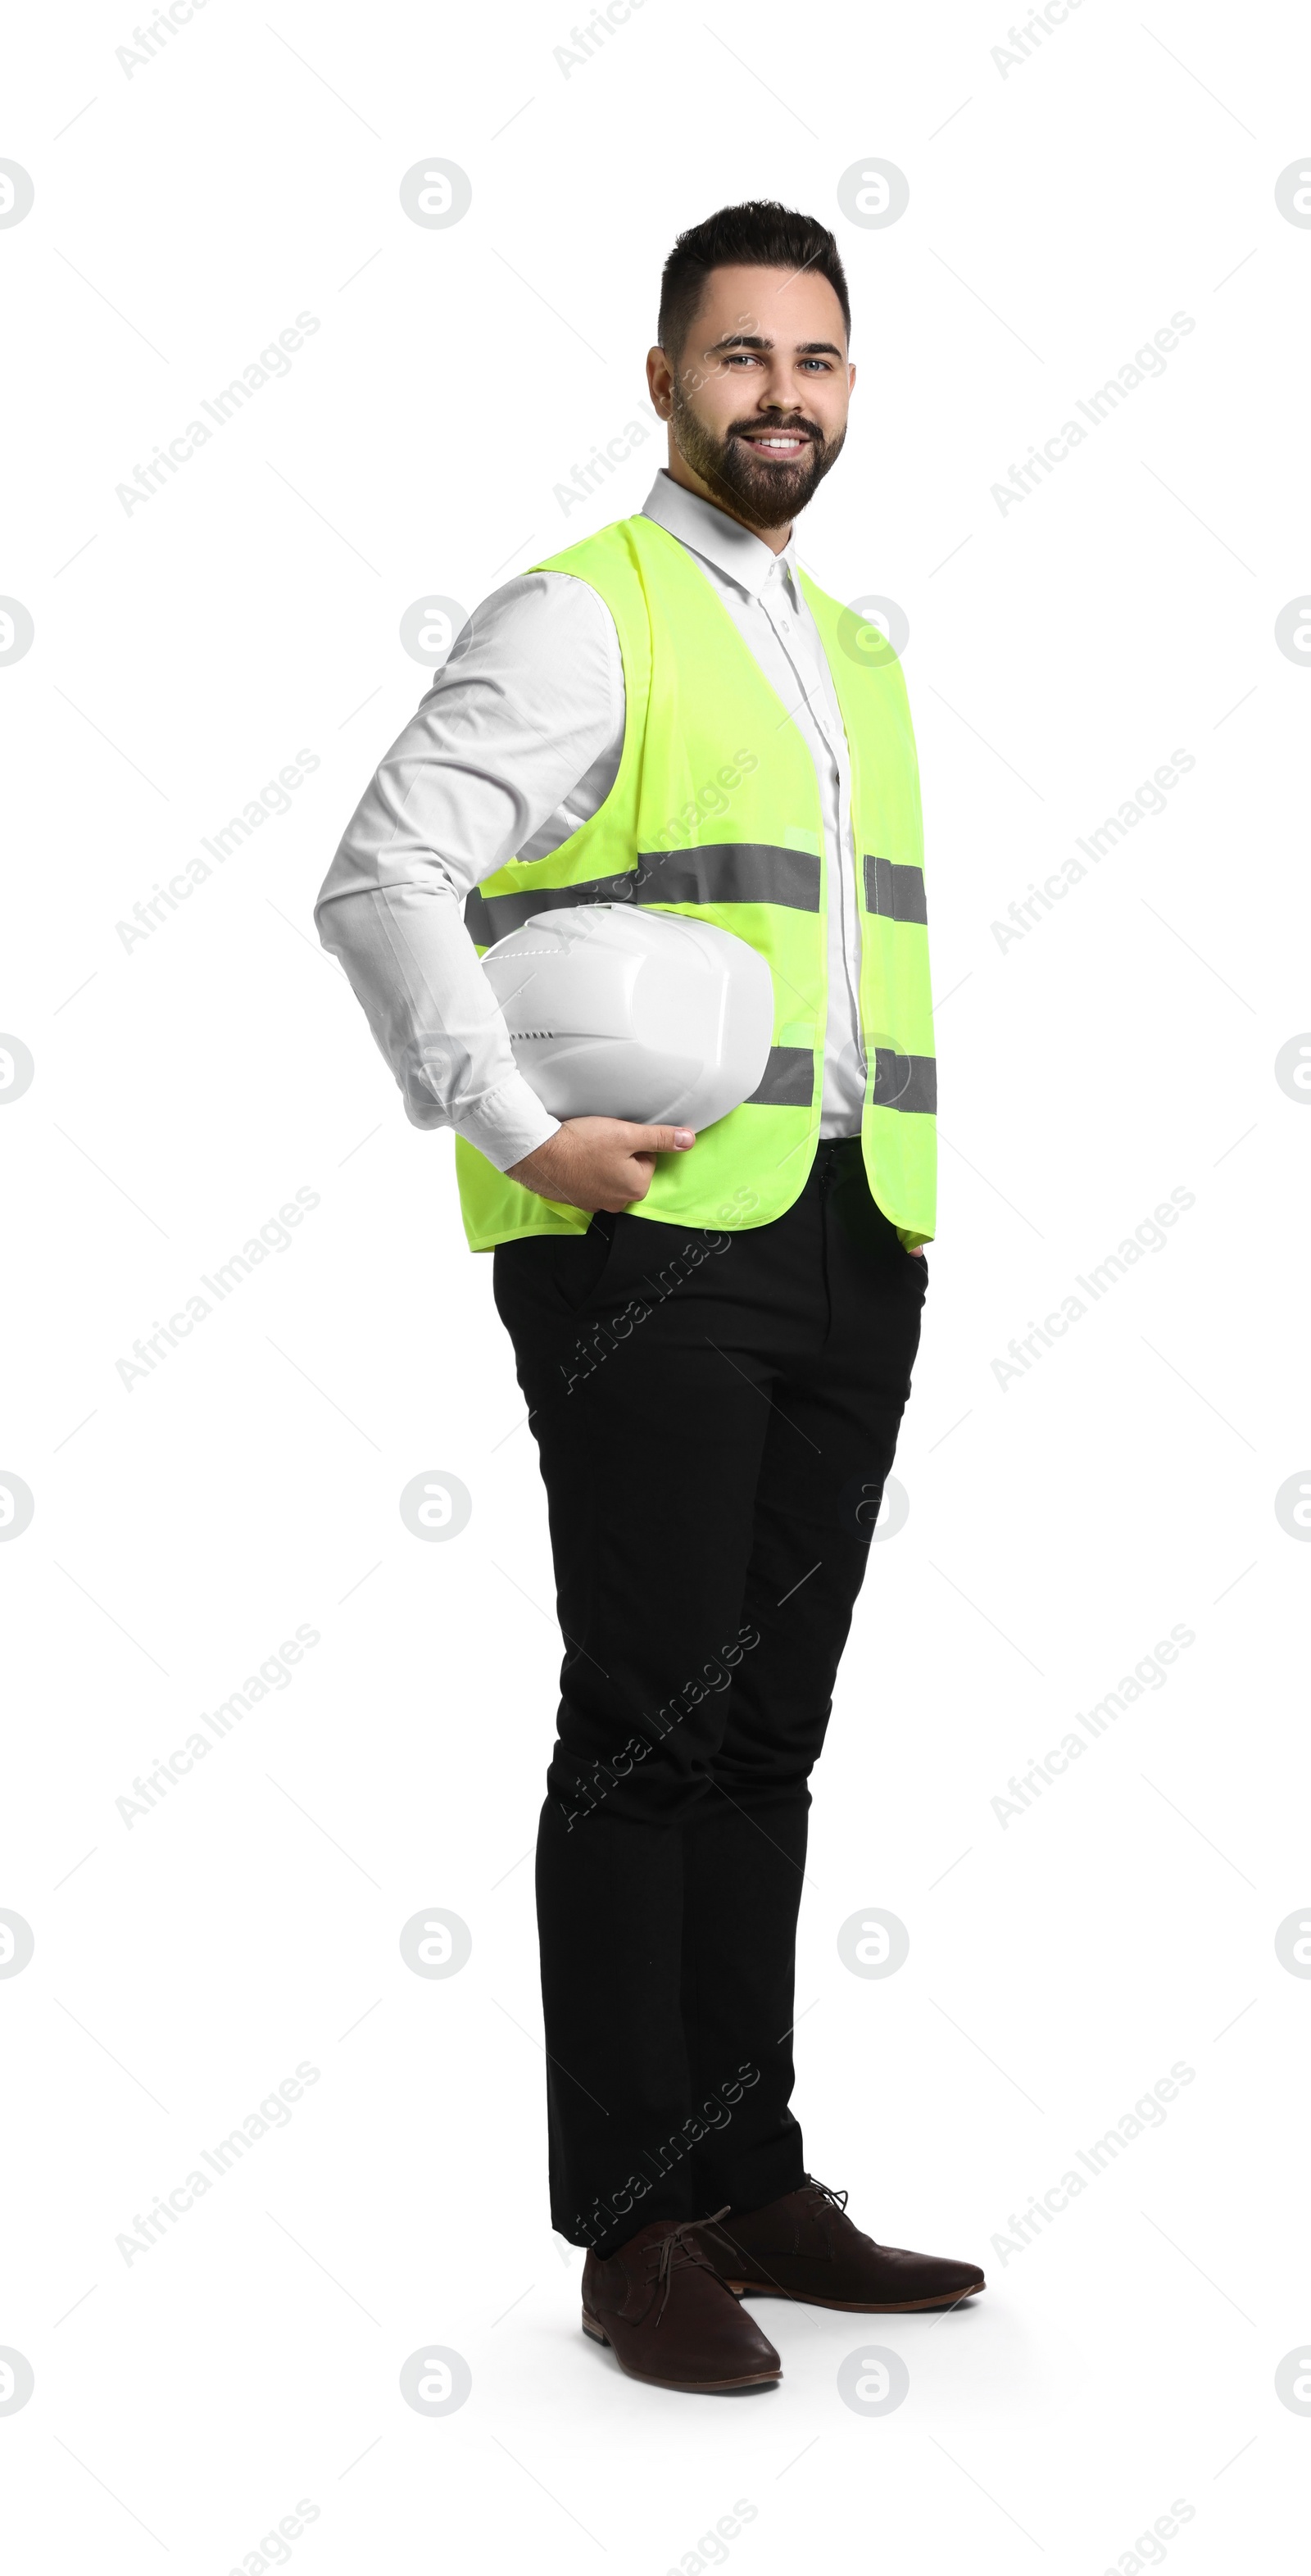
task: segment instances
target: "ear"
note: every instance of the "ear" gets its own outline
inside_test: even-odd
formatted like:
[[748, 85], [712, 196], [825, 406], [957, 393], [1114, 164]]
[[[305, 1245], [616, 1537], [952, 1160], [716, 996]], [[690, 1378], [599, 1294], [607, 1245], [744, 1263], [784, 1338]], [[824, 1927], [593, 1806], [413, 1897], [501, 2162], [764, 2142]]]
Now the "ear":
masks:
[[672, 408], [673, 375], [664, 352], [657, 346], [648, 351], [646, 365], [647, 383], [653, 406], [661, 418], [668, 419]]

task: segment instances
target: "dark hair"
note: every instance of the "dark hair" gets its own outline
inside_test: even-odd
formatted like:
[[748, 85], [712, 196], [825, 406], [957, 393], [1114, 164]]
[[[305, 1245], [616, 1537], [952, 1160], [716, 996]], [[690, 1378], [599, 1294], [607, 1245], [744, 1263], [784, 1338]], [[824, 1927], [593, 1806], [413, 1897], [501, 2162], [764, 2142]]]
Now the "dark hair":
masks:
[[772, 201], [749, 201], [718, 211], [679, 236], [664, 266], [657, 330], [658, 342], [668, 358], [677, 362], [710, 271], [718, 266], [739, 265], [780, 268], [795, 273], [812, 268], [828, 280], [839, 300], [848, 339], [850, 335], [850, 306], [844, 269], [834, 235], [814, 218]]

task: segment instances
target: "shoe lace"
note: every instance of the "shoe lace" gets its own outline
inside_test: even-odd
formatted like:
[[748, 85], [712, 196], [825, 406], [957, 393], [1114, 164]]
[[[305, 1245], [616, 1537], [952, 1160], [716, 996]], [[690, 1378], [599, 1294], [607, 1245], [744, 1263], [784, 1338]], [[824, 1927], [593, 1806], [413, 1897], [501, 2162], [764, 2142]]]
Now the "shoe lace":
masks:
[[681, 2265], [697, 2264], [717, 2278], [714, 2268], [696, 2243], [693, 2232], [699, 2225], [713, 2225], [727, 2214], [730, 2205], [726, 2204], [707, 2221], [683, 2221], [647, 2247], [648, 2272], [653, 2274], [653, 2287], [664, 2289], [654, 2326], [659, 2327], [669, 2298], [674, 2270]]
[[850, 2192], [829, 2192], [828, 2182], [816, 2182], [813, 2174], [806, 2174], [804, 2185], [807, 2200], [815, 2200], [816, 2208], [834, 2210], [844, 2219], [847, 2214], [847, 2202], [850, 2198]]
[[[748, 2253], [731, 2231], [718, 2223], [730, 2212], [722, 2210], [700, 2223], [704, 2231], [712, 2230], [719, 2245], [731, 2258], [742, 2260], [752, 2275], [761, 2274], [778, 2286], [777, 2279], [758, 2251]], [[848, 2190], [836, 2191], [806, 2175], [799, 2190], [815, 2217], [823, 2222], [830, 2210], [845, 2217], [849, 2195]], [[826, 2226], [823, 2230], [825, 2244], [829, 2243], [829, 2233]]]
[[806, 2174], [806, 2182], [800, 2185], [809, 2208], [821, 2227], [825, 2245], [833, 2246], [827, 2223], [830, 2209], [839, 2218], [844, 2218], [847, 2213], [847, 2192], [829, 2192], [828, 2182], [816, 2182], [813, 2174]]

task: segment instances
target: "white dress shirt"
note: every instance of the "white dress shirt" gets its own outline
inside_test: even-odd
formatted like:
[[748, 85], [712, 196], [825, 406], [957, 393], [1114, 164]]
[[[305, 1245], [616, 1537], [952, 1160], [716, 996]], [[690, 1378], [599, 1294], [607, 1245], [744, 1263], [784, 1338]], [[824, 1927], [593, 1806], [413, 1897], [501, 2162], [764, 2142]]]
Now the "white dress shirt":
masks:
[[[464, 896], [510, 860], [545, 858], [597, 811], [617, 775], [626, 719], [622, 658], [613, 617], [597, 590], [574, 575], [535, 572], [511, 580], [475, 609], [413, 717], [383, 760], [346, 830], [315, 907], [321, 942], [341, 960], [416, 1126], [454, 1128], [503, 1172], [547, 1140], [559, 1126], [516, 1068], [507, 1030], [461, 918]], [[827, 856], [829, 989], [820, 1136], [859, 1133], [867, 1072], [858, 1013], [860, 950], [848, 745], [823, 645], [797, 579], [793, 537], [781, 553], [661, 470], [642, 511], [689, 549], [801, 733], [815, 766]]]

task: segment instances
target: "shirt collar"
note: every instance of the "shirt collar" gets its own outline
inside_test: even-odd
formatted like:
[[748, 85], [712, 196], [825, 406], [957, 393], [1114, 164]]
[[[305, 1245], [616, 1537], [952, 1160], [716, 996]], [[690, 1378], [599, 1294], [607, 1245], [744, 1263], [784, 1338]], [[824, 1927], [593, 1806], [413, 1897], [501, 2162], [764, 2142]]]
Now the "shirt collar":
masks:
[[753, 598], [758, 596], [777, 564], [796, 585], [795, 530], [778, 555], [765, 542], [710, 501], [676, 482], [663, 467], [658, 473], [640, 514], [648, 517], [692, 551], [706, 559]]

